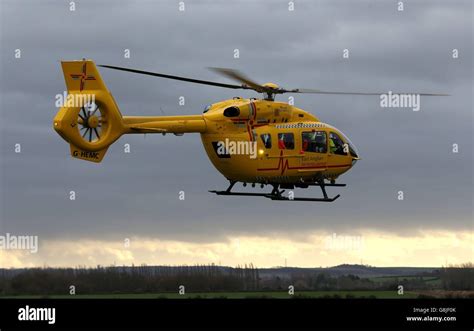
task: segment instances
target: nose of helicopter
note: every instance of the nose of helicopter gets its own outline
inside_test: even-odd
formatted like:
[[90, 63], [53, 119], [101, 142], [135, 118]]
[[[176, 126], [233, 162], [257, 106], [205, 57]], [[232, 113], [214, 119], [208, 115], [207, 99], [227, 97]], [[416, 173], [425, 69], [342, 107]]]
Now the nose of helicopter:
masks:
[[352, 158], [353, 162], [354, 165], [356, 161], [360, 159], [359, 152], [356, 146], [347, 138], [348, 144], [349, 144], [350, 154]]
[[360, 161], [359, 153], [355, 145], [347, 138], [346, 137], [349, 147], [350, 156], [352, 157], [352, 167], [356, 164], [359, 159]]
[[352, 167], [355, 165], [360, 158], [356, 157], [358, 158], [355, 157], [352, 157]]

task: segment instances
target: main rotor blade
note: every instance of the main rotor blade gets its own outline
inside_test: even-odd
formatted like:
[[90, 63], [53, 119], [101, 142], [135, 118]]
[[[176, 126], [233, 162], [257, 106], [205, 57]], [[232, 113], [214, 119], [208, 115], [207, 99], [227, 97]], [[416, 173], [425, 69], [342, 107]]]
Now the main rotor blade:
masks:
[[[203, 80], [171, 75], [122, 67], [106, 65], [98, 65], [98, 66], [111, 69], [135, 73], [170, 79], [194, 83], [220, 87], [234, 89], [251, 89], [261, 93], [265, 92], [274, 94], [291, 93], [321, 94], [344, 95], [376, 95], [387, 94], [387, 92], [379, 93], [350, 92], [330, 91], [326, 91], [311, 89], [292, 89], [290, 90], [281, 88], [275, 89], [261, 85], [253, 81], [237, 70], [225, 68], [209, 68], [212, 70], [227, 77], [242, 83], [242, 85], [235, 85]], [[450, 96], [447, 94], [421, 93], [396, 93], [392, 92], [392, 94], [418, 94], [422, 96]]]
[[237, 85], [227, 84], [209, 81], [195, 79], [178, 76], [176, 76], [147, 71], [139, 70], [128, 68], [115, 66], [105, 65], [97, 65], [100, 67], [129, 72], [147, 75], [176, 80], [189, 82], [194, 83], [214, 86], [235, 89], [249, 89], [249, 87]]
[[236, 70], [228, 68], [209, 67], [209, 69], [220, 74], [237, 81], [242, 83], [258, 92], [267, 92], [272, 91], [272, 90], [253, 81], [240, 72]]
[[[352, 92], [330, 91], [326, 91], [310, 89], [302, 89], [284, 90], [283, 88], [281, 93], [301, 93], [318, 94], [322, 94], [345, 95], [377, 95], [388, 94], [388, 92], [381, 92], [377, 93], [369, 92], [371, 93], [357, 92]], [[434, 93], [430, 93], [402, 92], [391, 92], [392, 95], [399, 94], [414, 94], [422, 96], [449, 96], [449, 94]]]

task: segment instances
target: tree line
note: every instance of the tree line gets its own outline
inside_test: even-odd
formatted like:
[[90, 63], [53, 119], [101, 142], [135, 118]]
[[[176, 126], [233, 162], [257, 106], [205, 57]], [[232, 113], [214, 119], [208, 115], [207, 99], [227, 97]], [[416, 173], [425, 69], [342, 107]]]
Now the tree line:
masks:
[[175, 266], [118, 266], [89, 268], [85, 267], [69, 268], [56, 268], [0, 269], [0, 295], [43, 295], [68, 294], [73, 285], [77, 294], [104, 294], [177, 292], [180, 286], [185, 286], [186, 292], [230, 292], [253, 291], [288, 291], [289, 285], [300, 291], [396, 290], [400, 284], [407, 290], [425, 290], [438, 289], [464, 291], [474, 290], [474, 267], [471, 262], [462, 265], [445, 267], [428, 274], [403, 277], [379, 277], [378, 280], [349, 274], [336, 277], [328, 272], [318, 272], [301, 270], [293, 272], [288, 276], [284, 276], [278, 272], [270, 273], [258, 269], [252, 264], [234, 267], [224, 267], [215, 265]]
[[18, 295], [23, 294], [42, 295], [65, 294], [69, 292], [72, 285], [76, 289], [76, 293], [87, 294], [116, 293], [137, 293], [174, 292], [183, 284], [188, 292], [249, 291], [259, 290], [259, 271], [251, 264], [234, 268], [220, 267], [212, 264], [208, 265], [165, 267], [152, 267], [144, 265], [140, 266], [124, 267], [70, 268], [38, 268], [26, 269], [12, 275], [4, 270], [0, 274], [0, 295]]

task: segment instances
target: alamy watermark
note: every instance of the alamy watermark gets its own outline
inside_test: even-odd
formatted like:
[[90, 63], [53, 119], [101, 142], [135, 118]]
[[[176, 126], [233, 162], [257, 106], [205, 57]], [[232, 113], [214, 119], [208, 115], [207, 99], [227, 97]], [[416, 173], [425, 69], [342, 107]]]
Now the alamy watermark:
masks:
[[257, 158], [257, 141], [232, 141], [227, 138], [226, 137], [225, 141], [218, 141], [216, 150], [218, 155], [248, 155], [252, 160]]
[[8, 233], [4, 234], [6, 235], [0, 235], [0, 249], [5, 250], [28, 250], [32, 253], [38, 253], [38, 236], [14, 235]]
[[420, 111], [420, 94], [404, 94], [392, 93], [392, 91], [388, 91], [388, 93], [380, 95], [380, 107], [385, 108], [412, 108], [413, 111]]
[[18, 309], [18, 321], [45, 321], [49, 324], [55, 324], [55, 308], [47, 307], [49, 308], [41, 307], [31, 307], [27, 304], [26, 306]]
[[81, 107], [85, 105], [91, 105], [95, 104], [95, 94], [88, 94], [84, 93], [78, 94], [72, 93], [74, 94], [68, 94], [65, 90], [62, 94], [57, 94], [55, 97], [55, 107], [59, 108], [64, 107]]
[[332, 235], [325, 237], [324, 244], [325, 248], [329, 250], [340, 250], [338, 251], [347, 250], [362, 250], [364, 247], [364, 240], [362, 236], [356, 236], [338, 235], [334, 232]]

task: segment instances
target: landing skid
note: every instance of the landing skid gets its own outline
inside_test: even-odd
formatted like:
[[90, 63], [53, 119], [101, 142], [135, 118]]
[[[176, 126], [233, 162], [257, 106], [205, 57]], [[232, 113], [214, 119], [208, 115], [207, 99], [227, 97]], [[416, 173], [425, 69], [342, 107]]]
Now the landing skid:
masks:
[[266, 197], [272, 199], [270, 200], [283, 201], [304, 201], [323, 202], [332, 202], [339, 198], [340, 196], [339, 194], [332, 198], [315, 198], [299, 197], [295, 197], [292, 199], [291, 199], [287, 197], [279, 197], [267, 195]]
[[268, 198], [272, 200], [279, 201], [302, 201], [325, 202], [333, 202], [341, 196], [339, 194], [331, 198], [329, 198], [325, 189], [325, 186], [332, 186], [343, 187], [347, 184], [326, 184], [323, 180], [319, 180], [321, 181], [307, 184], [313, 186], [318, 186], [321, 188], [324, 198], [318, 198], [296, 197], [291, 198], [282, 195], [286, 190], [279, 190], [279, 184], [273, 184], [273, 189], [271, 193], [262, 193], [240, 192], [233, 192], [231, 191], [236, 182], [231, 180], [229, 187], [225, 191], [221, 191], [211, 190], [208, 192], [213, 193], [218, 195], [231, 196], [258, 196]]

